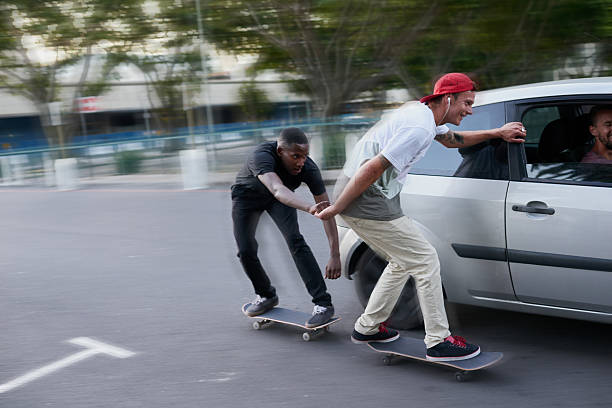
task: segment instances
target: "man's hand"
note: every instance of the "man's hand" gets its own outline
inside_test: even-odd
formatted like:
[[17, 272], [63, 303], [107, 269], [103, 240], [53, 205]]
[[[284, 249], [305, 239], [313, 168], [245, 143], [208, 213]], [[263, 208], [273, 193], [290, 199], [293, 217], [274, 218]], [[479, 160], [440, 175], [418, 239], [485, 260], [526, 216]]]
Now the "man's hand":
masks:
[[320, 212], [329, 207], [331, 202], [327, 201], [321, 201], [309, 207], [308, 211], [311, 215], [315, 215]]
[[317, 217], [322, 220], [328, 220], [334, 217], [338, 213], [334, 206], [335, 205], [329, 205], [324, 209], [314, 214]]
[[332, 255], [329, 260], [326, 266], [325, 271], [325, 279], [338, 279], [341, 275], [341, 263], [339, 255]]
[[[330, 247], [330, 259], [327, 264], [325, 270], [325, 279], [337, 279], [341, 274], [341, 265], [339, 253], [339, 247], [338, 230], [334, 219], [323, 220], [323, 225]], [[330, 203], [328, 194], [325, 192], [321, 194], [312, 196], [318, 204], [310, 208], [315, 210], [309, 213], [316, 216], [330, 208]]]
[[520, 143], [524, 142], [526, 136], [526, 132], [524, 127], [521, 122], [510, 122], [499, 128], [500, 133], [500, 137], [505, 141], [511, 143]]

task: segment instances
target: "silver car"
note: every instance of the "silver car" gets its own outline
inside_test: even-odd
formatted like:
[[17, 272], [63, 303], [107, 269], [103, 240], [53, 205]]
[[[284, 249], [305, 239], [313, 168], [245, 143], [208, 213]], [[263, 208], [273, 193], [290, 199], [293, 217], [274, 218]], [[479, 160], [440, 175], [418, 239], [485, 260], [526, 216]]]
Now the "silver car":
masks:
[[[524, 144], [508, 144], [497, 140], [462, 149], [448, 149], [437, 143], [433, 144], [426, 156], [413, 167], [400, 195], [404, 213], [415, 220], [422, 232], [438, 251], [445, 297], [451, 302], [524, 312], [612, 323], [612, 165], [580, 163], [581, 158], [592, 148], [593, 138], [589, 131], [589, 111], [594, 105], [612, 104], [612, 77], [549, 82], [477, 92], [472, 116], [467, 116], [459, 127], [449, 126], [458, 131], [499, 127], [509, 121], [522, 121], [528, 135]], [[355, 282], [358, 296], [364, 305], [386, 264], [337, 217], [341, 242], [340, 248], [344, 275]], [[392, 326], [405, 329], [421, 325], [422, 319], [412, 280], [406, 286], [390, 320]]]

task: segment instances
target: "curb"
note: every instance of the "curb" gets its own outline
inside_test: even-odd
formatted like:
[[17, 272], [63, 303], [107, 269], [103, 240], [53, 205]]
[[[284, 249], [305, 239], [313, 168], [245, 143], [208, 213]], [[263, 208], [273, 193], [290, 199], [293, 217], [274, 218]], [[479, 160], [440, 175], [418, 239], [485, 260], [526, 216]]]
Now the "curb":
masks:
[[[99, 186], [104, 185], [125, 185], [144, 184], [148, 185], [157, 184], [171, 184], [182, 185], [182, 178], [181, 174], [152, 174], [148, 175], [120, 175], [100, 177], [89, 179], [81, 179], [82, 184]], [[208, 183], [212, 185], [217, 184], [231, 185], [234, 181], [237, 172], [214, 172], [207, 175]], [[326, 170], [322, 171], [322, 176], [325, 184], [333, 184], [342, 170], [336, 169], [334, 170]]]
[[[90, 188], [96, 189], [113, 188], [131, 188], [135, 187], [144, 188], [158, 188], [183, 190], [183, 181], [181, 173], [175, 173], [171, 174], [143, 174], [103, 176], [90, 178], [86, 177], [79, 178], [74, 190], [86, 190]], [[52, 191], [57, 189], [56, 187], [46, 186], [41, 178], [33, 180], [29, 180], [23, 183], [0, 183], [0, 191], [19, 190], [25, 190], [42, 187], [46, 190]], [[234, 181], [237, 172], [212, 172], [207, 175], [208, 188], [223, 186], [229, 187]], [[326, 185], [334, 184], [342, 169], [322, 170], [322, 177]]]

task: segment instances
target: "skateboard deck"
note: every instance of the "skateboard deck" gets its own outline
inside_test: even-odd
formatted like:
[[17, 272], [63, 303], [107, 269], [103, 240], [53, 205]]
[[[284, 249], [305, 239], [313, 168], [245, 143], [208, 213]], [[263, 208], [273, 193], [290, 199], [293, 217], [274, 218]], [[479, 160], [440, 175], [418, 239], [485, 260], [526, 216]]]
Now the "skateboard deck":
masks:
[[456, 369], [455, 378], [459, 381], [464, 381], [470, 372], [489, 367], [499, 362], [503, 358], [503, 353], [499, 352], [482, 352], [477, 356], [467, 360], [449, 361], [431, 361], [426, 359], [426, 349], [423, 340], [405, 337], [401, 337], [398, 339], [388, 343], [368, 343], [369, 347], [378, 352], [388, 354], [383, 358], [383, 362], [387, 365], [391, 364], [394, 357], [399, 356], [424, 361], [431, 364], [446, 366]]
[[331, 320], [324, 324], [316, 327], [308, 328], [305, 324], [312, 315], [304, 312], [279, 307], [275, 307], [269, 311], [263, 314], [255, 316], [248, 316], [245, 312], [250, 303], [246, 303], [242, 308], [243, 313], [249, 318], [257, 319], [252, 325], [254, 329], [258, 330], [262, 329], [265, 325], [275, 322], [299, 327], [306, 330], [302, 335], [303, 341], [309, 341], [329, 330], [329, 326], [342, 319], [335, 315]]

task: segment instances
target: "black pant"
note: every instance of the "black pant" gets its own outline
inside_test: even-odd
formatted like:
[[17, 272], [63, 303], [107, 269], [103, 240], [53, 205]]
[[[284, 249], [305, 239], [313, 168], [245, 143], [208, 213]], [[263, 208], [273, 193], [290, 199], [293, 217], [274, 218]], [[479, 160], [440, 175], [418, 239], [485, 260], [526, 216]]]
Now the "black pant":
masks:
[[284, 237], [299, 273], [314, 303], [321, 306], [331, 306], [331, 297], [327, 292], [326, 285], [314, 255], [301, 234], [298, 226], [296, 209], [285, 205], [272, 197], [266, 199], [237, 195], [237, 188], [232, 188], [232, 214], [234, 234], [238, 249], [238, 256], [245, 272], [251, 281], [255, 290], [255, 293], [263, 297], [271, 297], [277, 294], [257, 256], [258, 244], [255, 238], [256, 229], [262, 212], [266, 210], [281, 232]]

